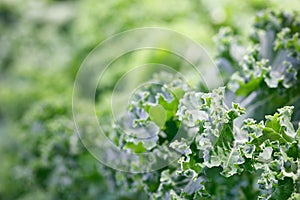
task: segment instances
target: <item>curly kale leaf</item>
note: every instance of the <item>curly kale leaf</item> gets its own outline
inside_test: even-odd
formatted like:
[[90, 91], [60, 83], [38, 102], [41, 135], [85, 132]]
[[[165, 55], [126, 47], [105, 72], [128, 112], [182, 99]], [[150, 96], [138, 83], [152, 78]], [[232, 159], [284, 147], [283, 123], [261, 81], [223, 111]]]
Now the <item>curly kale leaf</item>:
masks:
[[[235, 44], [240, 39], [232, 34], [224, 34], [222, 29], [220, 35], [224, 35], [229, 39], [219, 40], [220, 45], [219, 52], [217, 56], [217, 60], [225, 60], [230, 61], [230, 65], [234, 67], [235, 71], [229, 79], [227, 87], [232, 93], [231, 101], [238, 102], [249, 111], [244, 117], [253, 117], [260, 120], [267, 114], [275, 113], [277, 108], [289, 105], [295, 105], [297, 109], [300, 107], [300, 97], [299, 93], [300, 85], [299, 77], [300, 61], [300, 35], [300, 18], [297, 12], [291, 14], [284, 12], [276, 12], [267, 10], [258, 14], [255, 19], [253, 34], [248, 38], [252, 41], [246, 45], [239, 44], [240, 47], [236, 48], [228, 47]], [[241, 52], [241, 49], [246, 49], [243, 56], [236, 57], [237, 53], [225, 53], [228, 52]], [[293, 119], [296, 124], [300, 119], [297, 113]]]
[[226, 176], [230, 176], [241, 170], [237, 166], [243, 163], [243, 159], [240, 155], [239, 150], [236, 148], [238, 141], [235, 140], [233, 122], [235, 118], [244, 113], [244, 110], [237, 105], [239, 104], [234, 104], [230, 110], [224, 103], [224, 88], [214, 89], [212, 93], [186, 93], [179, 105], [179, 111], [177, 114], [180, 120], [187, 121], [186, 123], [192, 123], [199, 127], [199, 134], [196, 135], [195, 139], [195, 143], [198, 151], [201, 151], [203, 161], [203, 165], [210, 168], [220, 166], [223, 168], [223, 174]]
[[[224, 74], [223, 78], [229, 79], [227, 85], [209, 92], [202, 92], [191, 89], [182, 79], [166, 74], [160, 74], [155, 77], [153, 83], [140, 89], [132, 98], [128, 110], [127, 116], [119, 118], [115, 126], [115, 140], [121, 149], [137, 153], [142, 153], [148, 151], [157, 153], [158, 162], [174, 155], [178, 156], [176, 161], [165, 167], [154, 172], [142, 174], [131, 174], [117, 176], [121, 185], [126, 185], [137, 190], [144, 190], [150, 199], [299, 199], [300, 193], [300, 128], [295, 129], [300, 118], [299, 113], [293, 113], [293, 109], [300, 110], [300, 88], [299, 75], [300, 61], [299, 34], [300, 30], [299, 13], [289, 14], [282, 12], [265, 11], [259, 14], [256, 18], [249, 48], [244, 47], [238, 37], [229, 29], [222, 29], [217, 39], [220, 43], [217, 61], [219, 67], [228, 68], [228, 74]], [[140, 162], [146, 162], [138, 160], [133, 167], [138, 167]], [[122, 130], [130, 130], [128, 134], [122, 134]], [[181, 137], [176, 137], [178, 131], [182, 133]], [[144, 137], [140, 140], [137, 136]]]
[[[247, 133], [249, 140], [244, 147], [245, 154], [249, 158], [251, 158], [251, 162], [254, 168], [262, 172], [258, 182], [261, 189], [263, 191], [261, 197], [269, 199], [286, 199], [299, 193], [300, 175], [300, 128], [296, 132], [291, 122], [291, 116], [293, 111], [293, 107], [285, 107], [277, 110], [279, 111], [271, 116], [266, 116], [266, 121], [257, 124], [252, 120], [246, 120], [242, 129]], [[251, 152], [247, 151], [252, 148]]]

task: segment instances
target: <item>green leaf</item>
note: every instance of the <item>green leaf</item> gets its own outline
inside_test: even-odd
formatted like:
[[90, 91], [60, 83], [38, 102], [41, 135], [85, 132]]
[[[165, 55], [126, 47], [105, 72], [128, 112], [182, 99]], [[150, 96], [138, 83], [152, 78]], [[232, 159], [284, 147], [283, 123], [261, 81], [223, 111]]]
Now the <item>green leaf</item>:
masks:
[[159, 104], [155, 106], [151, 106], [149, 109], [149, 114], [150, 118], [158, 127], [162, 128], [164, 126], [167, 119], [167, 116], [166, 111], [163, 106], [162, 106]]

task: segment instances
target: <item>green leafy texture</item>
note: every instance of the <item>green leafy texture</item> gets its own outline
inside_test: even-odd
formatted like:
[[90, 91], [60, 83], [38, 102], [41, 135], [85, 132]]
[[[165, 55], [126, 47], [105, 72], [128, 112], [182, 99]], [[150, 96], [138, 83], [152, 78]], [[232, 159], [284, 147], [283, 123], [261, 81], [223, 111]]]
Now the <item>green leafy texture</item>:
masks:
[[[136, 152], [138, 146], [141, 152], [143, 148], [150, 150], [161, 144], [165, 140], [171, 141], [176, 134], [178, 130], [179, 125], [175, 116], [180, 99], [186, 91], [190, 90], [189, 86], [184, 81], [181, 77], [163, 72], [159, 74], [155, 74], [151, 83], [154, 83], [139, 89], [131, 99], [128, 109], [129, 110], [128, 114], [120, 118], [116, 124], [116, 128], [121, 130], [122, 134], [117, 134], [115, 139], [119, 141], [117, 143], [121, 144], [122, 148]], [[170, 126], [174, 126], [174, 131], [170, 131]]]
[[[131, 123], [136, 126], [152, 123], [157, 127], [157, 137], [150, 151], [159, 150], [162, 157], [169, 157], [169, 153], [162, 150], [161, 145], [170, 143], [173, 134], [180, 128], [183, 128], [187, 135], [195, 135], [193, 140], [189, 141], [182, 138], [171, 143], [169, 147], [182, 155], [178, 161], [163, 169], [145, 175], [135, 176], [129, 175], [127, 181], [133, 183], [140, 183], [148, 196], [153, 199], [294, 199], [299, 197], [299, 156], [299, 146], [300, 130], [295, 131], [297, 116], [292, 119], [293, 107], [284, 105], [292, 105], [299, 106], [298, 92], [300, 87], [299, 81], [298, 26], [299, 15], [295, 13], [291, 15], [286, 13], [266, 11], [259, 14], [255, 20], [255, 29], [251, 39], [251, 48], [243, 48], [239, 39], [228, 29], [223, 29], [218, 39], [221, 44], [219, 51], [219, 59], [224, 58], [237, 72], [233, 73], [227, 85], [228, 91], [223, 88], [216, 89], [209, 93], [205, 93], [193, 90], [183, 84], [180, 97], [176, 99], [171, 86], [162, 80], [172, 83], [174, 77], [163, 75], [157, 75], [155, 80], [162, 83], [163, 87], [155, 85], [145, 88], [139, 93], [129, 109], [133, 115]], [[236, 43], [245, 55], [234, 53], [235, 48], [230, 46]], [[236, 103], [232, 103], [231, 107], [226, 106], [225, 102], [237, 102], [246, 106], [246, 110], [242, 108]], [[262, 120], [258, 124], [255, 120]], [[246, 118], [250, 116], [254, 118]]]
[[[179, 108], [185, 107], [185, 110], [179, 109], [179, 119], [186, 120], [190, 123], [194, 122], [194, 124], [199, 126], [199, 134], [196, 135], [195, 142], [198, 150], [202, 151], [203, 157], [203, 165], [210, 168], [220, 166], [223, 168], [223, 174], [226, 176], [230, 176], [242, 169], [238, 169], [238, 165], [243, 163], [244, 161], [236, 147], [236, 142], [234, 137], [233, 120], [243, 113], [245, 111], [236, 104], [233, 104], [233, 109], [228, 109], [224, 102], [224, 88], [219, 88], [210, 93], [187, 93], [185, 98], [180, 102]], [[192, 95], [195, 98], [191, 98]]]
[[[238, 95], [246, 96], [251, 92], [257, 90], [260, 84], [263, 79], [263, 76], [270, 70], [268, 65], [268, 61], [263, 59], [262, 60], [258, 60], [258, 56], [259, 52], [257, 47], [254, 47], [250, 52], [249, 54], [245, 55], [242, 62], [241, 61], [242, 72], [236, 72], [232, 77], [231, 82], [228, 83], [228, 88], [235, 92], [237, 96]], [[243, 78], [238, 74], [243, 73]]]
[[[244, 45], [246, 50], [244, 56], [240, 56], [240, 59], [236, 59], [232, 54], [224, 54], [221, 49], [217, 59], [224, 59], [232, 61], [231, 65], [236, 66], [236, 72], [233, 73], [228, 83], [227, 88], [234, 92], [233, 101], [238, 102], [245, 107], [250, 109], [247, 116], [262, 120], [265, 114], [275, 113], [277, 108], [293, 104], [298, 108], [300, 104], [299, 97], [299, 92], [300, 84], [299, 79], [300, 59], [299, 60], [300, 51], [299, 45], [300, 21], [299, 12], [290, 13], [273, 11], [268, 10], [260, 13], [256, 16], [252, 35], [250, 36], [251, 42], [248, 46]], [[230, 41], [235, 41], [239, 39], [230, 34]], [[296, 115], [293, 121], [298, 121], [300, 116]], [[221, 41], [221, 48], [225, 43]], [[239, 51], [237, 48], [235, 51]]]
[[[184, 96], [179, 101], [176, 117], [187, 132], [197, 134], [191, 144], [183, 138], [172, 142], [169, 146], [183, 156], [178, 160], [179, 165], [173, 164], [156, 172], [138, 176], [128, 176], [127, 181], [135, 183], [140, 182], [151, 199], [176, 199], [205, 198], [209, 199], [226, 198], [238, 199], [247, 197], [266, 199], [285, 199], [297, 197], [299, 190], [299, 146], [300, 130], [295, 131], [291, 119], [294, 107], [284, 107], [273, 115], [267, 115], [266, 120], [259, 123], [252, 119], [246, 119], [241, 129], [235, 127], [234, 120], [246, 111], [234, 102], [229, 109], [224, 102], [225, 88], [214, 89], [211, 93], [204, 93], [192, 91], [186, 91]], [[233, 185], [221, 187], [216, 184], [225, 185], [229, 183]], [[260, 191], [255, 190], [255, 183], [259, 186]], [[160, 149], [159, 145], [153, 148]], [[220, 190], [216, 192], [213, 188]], [[151, 121], [150, 117], [146, 121]], [[246, 135], [247, 140], [243, 139]]]
[[[140, 3], [123, 0], [100, 2], [93, 0], [75, 2], [46, 0], [36, 3], [29, 1], [19, 4], [15, 1], [5, 1], [0, 3], [1, 50], [0, 55], [0, 97], [0, 130], [5, 132], [0, 147], [1, 158], [0, 187], [0, 199], [172, 199], [256, 199], [259, 192], [260, 198], [279, 199], [299, 199], [299, 146], [300, 130], [294, 131], [300, 116], [298, 111], [290, 119], [291, 108], [287, 107], [273, 115], [277, 108], [287, 105], [295, 105], [295, 111], [299, 110], [299, 13], [288, 14], [283, 12], [262, 12], [256, 19], [252, 42], [247, 49], [236, 34], [247, 30], [244, 26], [253, 10], [273, 6], [275, 2], [241, 1], [219, 2], [211, 1], [191, 2], [180, 2], [179, 6], [167, 7], [151, 1]], [[229, 113], [235, 107], [221, 111], [231, 117], [217, 116], [220, 121], [212, 122], [205, 117], [198, 117], [203, 111], [211, 114], [211, 110], [200, 110], [202, 105], [208, 102], [199, 101], [199, 91], [191, 91], [174, 76], [168, 79], [164, 76], [154, 78], [169, 86], [165, 87], [144, 88], [138, 101], [133, 100], [132, 105], [129, 109], [131, 115], [127, 118], [120, 117], [119, 126], [138, 131], [124, 137], [119, 129], [114, 129], [107, 123], [107, 134], [115, 144], [129, 151], [140, 152], [159, 149], [161, 144], [169, 144], [181, 125], [186, 133], [199, 136], [208, 131], [206, 124], [216, 128], [218, 134], [223, 135], [219, 141], [212, 145], [222, 149], [217, 151], [212, 147], [208, 158], [208, 166], [204, 165], [204, 151], [198, 148], [200, 142], [180, 140], [172, 142], [169, 146], [182, 155], [178, 163], [172, 163], [167, 167], [152, 173], [142, 174], [127, 174], [110, 170], [97, 163], [83, 147], [75, 135], [70, 104], [72, 87], [75, 73], [82, 60], [96, 43], [114, 33], [147, 24], [151, 27], [155, 19], [160, 24], [206, 42], [210, 40], [210, 34], [221, 25], [232, 25], [234, 31], [223, 29], [218, 39], [221, 43], [217, 60], [218, 67], [229, 71], [223, 72], [225, 81], [229, 80], [238, 102], [247, 107], [246, 115], [265, 120], [258, 123], [251, 119], [245, 119], [243, 129], [233, 123], [232, 129], [230, 123], [240, 111]], [[101, 117], [106, 117], [107, 110], [104, 101], [114, 82], [137, 60], [128, 58], [121, 61], [121, 67], [110, 72], [103, 84], [105, 88], [97, 89], [96, 102]], [[228, 149], [234, 149], [243, 156], [244, 162], [232, 169], [224, 164], [223, 158], [228, 159]], [[182, 70], [181, 62], [175, 61], [163, 53], [158, 53], [153, 60], [157, 63], [163, 62]], [[138, 132], [155, 137], [149, 143], [141, 142], [132, 137]], [[220, 165], [211, 167], [211, 155], [218, 155], [221, 159], [216, 159]], [[177, 106], [181, 100], [187, 102], [192, 100], [186, 108]], [[85, 129], [96, 133], [87, 119]], [[178, 110], [187, 110], [182, 115], [182, 121], [177, 114]], [[145, 57], [137, 59], [143, 64], [150, 59]], [[290, 2], [286, 4], [279, 2], [277, 7], [290, 6]], [[215, 137], [203, 137], [210, 142], [215, 141]], [[168, 152], [161, 151], [161, 156], [169, 157]], [[160, 115], [163, 106], [167, 118]], [[256, 107], [256, 103], [266, 99], [263, 104]], [[250, 138], [247, 142], [243, 140], [244, 134]], [[258, 177], [261, 189], [256, 185]], [[238, 30], [242, 23], [243, 30]], [[240, 55], [246, 53], [245, 59]], [[88, 116], [82, 116], [84, 121]], [[236, 167], [239, 173], [235, 173]]]
[[221, 28], [218, 33], [215, 37], [214, 39], [216, 44], [217, 44], [217, 50], [216, 61], [215, 61], [219, 69], [223, 79], [223, 81], [228, 82], [228, 81], [233, 73], [239, 68], [238, 64], [245, 50], [241, 43], [242, 43], [236, 34], [235, 35], [232, 29], [228, 27], [224, 27], [226, 28]]
[[284, 107], [272, 116], [266, 116], [266, 121], [257, 124], [253, 121], [248, 121], [243, 125], [243, 130], [246, 131], [249, 137], [249, 142], [245, 145], [254, 147], [251, 153], [247, 152], [247, 157], [251, 158], [253, 167], [257, 170], [261, 170], [262, 173], [258, 183], [263, 191], [261, 198], [280, 199], [287, 199], [299, 193], [300, 175], [300, 141], [296, 133], [300, 131], [295, 131], [290, 119], [293, 111], [293, 107]]

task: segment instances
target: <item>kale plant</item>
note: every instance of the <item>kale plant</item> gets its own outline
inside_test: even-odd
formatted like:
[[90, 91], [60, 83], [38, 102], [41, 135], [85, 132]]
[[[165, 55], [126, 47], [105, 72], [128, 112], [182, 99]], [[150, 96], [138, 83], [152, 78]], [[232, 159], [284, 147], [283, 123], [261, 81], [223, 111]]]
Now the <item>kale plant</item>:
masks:
[[[189, 86], [181, 77], [163, 73], [155, 76], [154, 81], [159, 84], [142, 87], [133, 97], [128, 108], [129, 115], [120, 117], [110, 135], [113, 140], [121, 149], [135, 153], [153, 152], [158, 160], [148, 163], [148, 168], [175, 155], [179, 158], [167, 166], [155, 171], [138, 174], [128, 174], [120, 172], [115, 172], [116, 184], [133, 192], [144, 191], [150, 199], [288, 199], [292, 200], [300, 199], [300, 129], [298, 128], [300, 99], [300, 81], [299, 77], [300, 59], [300, 15], [296, 13], [291, 14], [283, 12], [266, 11], [258, 14], [255, 20], [253, 33], [247, 38], [246, 42], [229, 28], [222, 29], [217, 37], [218, 46], [217, 65], [223, 71], [222, 76], [226, 82], [224, 87], [217, 88], [208, 92], [203, 92]], [[148, 161], [140, 159], [130, 160], [133, 169]], [[142, 134], [146, 139], [142, 140], [137, 138], [137, 134]], [[130, 133], [123, 134], [122, 129]], [[180, 137], [175, 136], [180, 132]]]

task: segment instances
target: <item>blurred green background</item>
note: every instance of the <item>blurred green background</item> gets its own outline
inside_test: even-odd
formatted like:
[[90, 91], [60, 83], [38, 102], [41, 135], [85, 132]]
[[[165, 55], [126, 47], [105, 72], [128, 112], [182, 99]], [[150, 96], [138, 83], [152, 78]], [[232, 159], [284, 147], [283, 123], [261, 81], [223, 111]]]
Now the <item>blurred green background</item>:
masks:
[[[229, 26], [236, 32], [243, 35], [251, 32], [251, 22], [256, 12], [263, 9], [281, 9], [286, 11], [300, 10], [300, 3], [296, 0], [286, 2], [273, 0], [266, 1], [254, 0], [247, 1], [229, 0], [218, 1], [214, 0], [209, 1], [199, 0], [168, 0], [164, 1], [154, 0], [135, 1], [125, 0], [100, 1], [96, 0], [69, 1], [57, 0], [0, 0], [0, 199], [134, 199], [137, 194], [124, 190], [114, 182], [115, 177], [112, 172], [96, 161], [84, 148], [76, 136], [72, 116], [72, 89], [76, 74], [83, 60], [94, 47], [109, 36], [129, 29], [143, 27], [160, 27], [172, 29], [187, 36], [203, 45], [212, 58], [217, 48], [213, 41], [213, 37], [218, 31], [220, 27]], [[110, 73], [104, 88], [98, 91], [97, 108], [102, 109], [99, 115], [105, 115], [106, 96], [112, 88], [114, 83], [129, 67], [138, 62], [159, 61], [176, 62], [166, 55], [150, 55], [138, 54], [122, 63], [122, 68]]]

